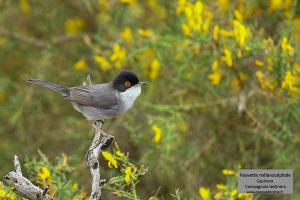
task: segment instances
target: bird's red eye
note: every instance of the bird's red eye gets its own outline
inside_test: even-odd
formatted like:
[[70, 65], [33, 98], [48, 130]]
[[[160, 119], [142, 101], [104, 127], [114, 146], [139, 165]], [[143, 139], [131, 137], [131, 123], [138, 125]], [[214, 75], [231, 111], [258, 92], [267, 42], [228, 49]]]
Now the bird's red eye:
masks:
[[127, 87], [131, 87], [131, 83], [129, 81], [125, 81], [125, 86]]

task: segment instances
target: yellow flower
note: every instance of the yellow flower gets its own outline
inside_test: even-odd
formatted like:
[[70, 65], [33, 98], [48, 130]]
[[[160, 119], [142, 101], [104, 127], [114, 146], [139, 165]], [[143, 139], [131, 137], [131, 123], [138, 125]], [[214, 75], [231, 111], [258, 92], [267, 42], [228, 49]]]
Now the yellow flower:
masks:
[[15, 194], [5, 190], [3, 183], [0, 181], [0, 198], [4, 200], [6, 199], [9, 200], [13, 200], [17, 199], [16, 195]]
[[111, 65], [111, 63], [110, 62], [106, 60], [107, 59], [99, 55], [96, 55], [94, 58], [95, 61], [99, 64], [99, 68], [103, 70], [104, 71], [106, 71], [112, 68]]
[[298, 77], [294, 75], [293, 75], [291, 71], [287, 71], [285, 74], [285, 76], [281, 86], [282, 86], [283, 89], [286, 89], [291, 92], [299, 92], [300, 90], [299, 90], [300, 88], [297, 87], [298, 79]]
[[210, 196], [210, 192], [209, 188], [201, 187], [200, 187], [198, 191], [200, 196], [202, 200], [210, 200], [211, 199]]
[[222, 184], [217, 184], [216, 187], [218, 190], [227, 190], [228, 188], [226, 185]]
[[152, 124], [152, 128], [151, 126], [153, 133], [154, 131], [154, 134], [153, 139], [152, 139], [154, 143], [159, 143], [161, 139], [161, 130], [155, 123], [153, 126]]
[[263, 72], [259, 70], [256, 72], [256, 76], [258, 79], [262, 79], [264, 76]]
[[260, 60], [255, 60], [255, 64], [259, 67], [263, 67], [263, 62], [259, 61]]
[[80, 59], [75, 63], [74, 64], [73, 66], [75, 70], [81, 71], [86, 70], [88, 66], [86, 60], [82, 58]]
[[221, 10], [224, 14], [227, 12], [229, 4], [229, 0], [218, 0], [219, 6]]
[[0, 181], [0, 197], [2, 198], [7, 197], [8, 194], [7, 193], [4, 189], [3, 187], [3, 183]]
[[19, 0], [19, 4], [21, 12], [25, 15], [27, 15], [31, 13], [31, 8], [29, 2], [29, 0]]
[[199, 1], [198, 1], [194, 4], [193, 8], [193, 12], [196, 18], [196, 16], [198, 16], [202, 15], [202, 14], [204, 10], [204, 6], [203, 2]]
[[131, 179], [135, 179], [136, 180], [137, 179], [132, 172], [132, 168], [130, 167], [126, 167], [125, 172], [125, 181], [128, 185], [130, 183]]
[[139, 29], [138, 32], [138, 34], [142, 37], [149, 39], [154, 39], [155, 38], [153, 32], [149, 29]]
[[120, 0], [120, 3], [125, 4], [131, 6], [135, 5], [136, 1], [135, 3], [135, 0]]
[[281, 49], [282, 47], [283, 52], [285, 52], [289, 54], [292, 54], [294, 52], [294, 48], [289, 44], [287, 37], [283, 37], [281, 44]]
[[125, 170], [125, 181], [128, 185], [130, 182], [131, 168], [132, 167], [127, 167]]
[[209, 79], [212, 85], [219, 85], [222, 77], [222, 75], [220, 71], [218, 71], [219, 65], [219, 64], [218, 60], [214, 60], [211, 66], [212, 71], [213, 71], [212, 73], [208, 75], [208, 79]]
[[232, 170], [228, 169], [224, 169], [223, 168], [222, 173], [227, 176], [235, 175], [235, 172]]
[[116, 43], [113, 48], [113, 53], [110, 58], [111, 61], [115, 63], [115, 67], [118, 69], [121, 69], [122, 67], [126, 62], [126, 49], [122, 47], [117, 43]]
[[120, 157], [121, 158], [125, 158], [124, 152], [123, 154], [121, 151], [116, 151], [116, 155]]
[[222, 192], [218, 192], [214, 195], [214, 199], [217, 200], [223, 200], [223, 198], [224, 194]]
[[133, 37], [132, 36], [132, 31], [130, 27], [125, 27], [121, 33], [120, 34], [121, 38], [125, 41], [127, 42], [131, 42]]
[[245, 81], [247, 77], [245, 73], [241, 72], [239, 72], [234, 79], [231, 80], [231, 86], [234, 88], [239, 88], [244, 81]]
[[245, 47], [246, 42], [250, 35], [250, 33], [249, 29], [238, 20], [233, 20], [234, 30], [233, 29], [234, 36], [236, 40], [236, 41], [242, 48]]
[[237, 189], [235, 189], [230, 192], [230, 196], [233, 197], [237, 195]]
[[219, 32], [221, 33], [219, 34], [225, 37], [229, 37], [233, 36], [233, 32], [229, 31], [225, 29], [221, 28]]
[[218, 69], [218, 60], [214, 60], [211, 67], [213, 71], [219, 70]]
[[15, 200], [16, 199], [16, 195], [13, 193], [8, 192], [1, 188], [0, 189], [0, 198], [4, 200]]
[[155, 59], [151, 62], [150, 67], [149, 77], [151, 80], [155, 80], [157, 79], [160, 67], [160, 63], [158, 59]]
[[222, 75], [219, 71], [214, 71], [214, 72], [208, 75], [209, 80], [210, 80], [212, 85], [219, 85], [220, 81], [221, 81]]
[[182, 24], [181, 27], [184, 35], [189, 36], [194, 32], [201, 32], [206, 34], [209, 32], [209, 28], [213, 17], [213, 13], [205, 9], [205, 4], [201, 1], [196, 1], [194, 4], [178, 0], [177, 14], [184, 14], [185, 19], [185, 23]]
[[66, 20], [64, 25], [65, 27], [65, 32], [68, 34], [75, 34], [79, 33], [83, 31], [86, 25], [85, 21], [83, 21], [85, 20], [79, 17], [72, 17], [74, 18], [70, 18]]
[[46, 167], [45, 166], [41, 167], [38, 173], [38, 177], [43, 180], [45, 180], [51, 178], [50, 174], [50, 170]]
[[208, 33], [209, 31], [209, 27], [211, 20], [207, 18], [204, 22], [203, 25], [203, 31], [204, 33]]
[[187, 0], [178, 0], [177, 3], [178, 4], [176, 10], [176, 14], [178, 14], [178, 15], [183, 13], [184, 9], [186, 8], [188, 4]]
[[77, 190], [78, 188], [78, 183], [74, 183], [72, 186], [72, 190]]
[[214, 25], [213, 30], [213, 40], [217, 41], [219, 37], [219, 34], [220, 28], [218, 24], [216, 25]]
[[238, 199], [249, 200], [253, 200], [253, 195], [251, 194], [244, 194], [240, 193], [239, 195], [238, 193]]
[[283, 1], [286, 1], [284, 0], [270, 0], [269, 11], [272, 12], [275, 10], [280, 9], [283, 7]]
[[[300, 65], [296, 63], [294, 63], [293, 68], [296, 73], [300, 73]], [[0, 101], [1, 102], [1, 100]], [[0, 93], [1, 94], [1, 93]], [[1, 99], [1, 98], [0, 98]]]
[[232, 67], [233, 64], [231, 51], [229, 49], [225, 48], [224, 51], [224, 55], [222, 56], [222, 60], [225, 61], [228, 67]]
[[110, 168], [115, 167], [113, 168], [118, 168], [117, 161], [113, 156], [112, 154], [107, 151], [102, 151], [102, 154], [104, 158], [108, 161], [108, 165]]
[[6, 197], [6, 191], [5, 191], [2, 189], [0, 189], [0, 197], [2, 198]]
[[186, 24], [182, 24], [181, 27], [184, 35], [188, 36], [191, 35], [192, 31], [192, 29]]
[[262, 89], [264, 89], [268, 88], [272, 90], [277, 86], [273, 84], [272, 85], [270, 81], [264, 79], [265, 76], [263, 72], [259, 70], [256, 72], [256, 76], [260, 84]]
[[[189, 21], [193, 20], [193, 6], [194, 5], [190, 4], [186, 7], [185, 6], [184, 13], [188, 21]], [[190, 21], [189, 24], [192, 24]]]
[[237, 20], [242, 21], [243, 20], [243, 16], [241, 12], [237, 9], [234, 10], [234, 15]]

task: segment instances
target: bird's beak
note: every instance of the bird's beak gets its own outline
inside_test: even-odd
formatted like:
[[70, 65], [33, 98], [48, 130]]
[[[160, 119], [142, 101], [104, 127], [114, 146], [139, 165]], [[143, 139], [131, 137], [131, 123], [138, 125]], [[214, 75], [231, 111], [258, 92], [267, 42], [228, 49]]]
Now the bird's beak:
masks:
[[140, 81], [138, 84], [142, 85], [146, 85], [147, 83], [148, 82], [144, 82]]

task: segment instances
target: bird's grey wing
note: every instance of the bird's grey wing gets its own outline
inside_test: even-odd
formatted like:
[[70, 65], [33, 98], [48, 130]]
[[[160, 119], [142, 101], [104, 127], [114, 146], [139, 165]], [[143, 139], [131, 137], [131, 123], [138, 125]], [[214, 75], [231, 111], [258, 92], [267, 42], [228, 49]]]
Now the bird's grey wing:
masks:
[[115, 107], [119, 104], [117, 95], [113, 89], [114, 88], [110, 87], [109, 83], [105, 84], [100, 84], [88, 86], [81, 86], [69, 88], [70, 90], [70, 95], [64, 98], [72, 102], [82, 105], [87, 106], [104, 109], [110, 109]]

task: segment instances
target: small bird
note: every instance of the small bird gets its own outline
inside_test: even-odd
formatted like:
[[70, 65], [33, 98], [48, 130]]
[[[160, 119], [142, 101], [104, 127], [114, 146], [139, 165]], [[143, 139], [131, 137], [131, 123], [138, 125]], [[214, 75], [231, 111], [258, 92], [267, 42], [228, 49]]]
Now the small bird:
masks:
[[48, 88], [57, 92], [61, 94], [66, 100], [70, 101], [75, 109], [80, 112], [89, 120], [95, 122], [99, 120], [103, 122], [103, 120], [109, 118], [117, 116], [126, 112], [132, 107], [136, 99], [140, 94], [142, 85], [146, 84], [146, 82], [140, 82], [136, 74], [130, 71], [123, 70], [110, 82], [106, 83], [91, 85], [87, 85], [72, 87], [66, 87], [53, 83], [41, 80], [33, 79], [26, 79], [27, 82], [42, 86]]

